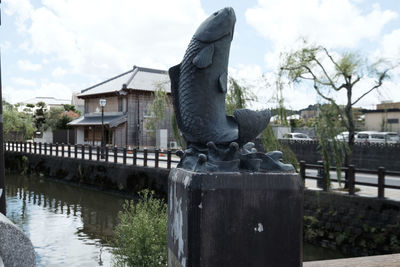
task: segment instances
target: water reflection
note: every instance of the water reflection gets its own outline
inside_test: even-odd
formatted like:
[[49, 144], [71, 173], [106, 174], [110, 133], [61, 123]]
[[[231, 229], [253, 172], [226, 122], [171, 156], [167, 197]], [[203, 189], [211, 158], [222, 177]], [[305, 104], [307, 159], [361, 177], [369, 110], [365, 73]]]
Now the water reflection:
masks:
[[117, 221], [117, 213], [121, 208], [124, 200], [122, 198], [96, 191], [84, 189], [67, 184], [63, 184], [34, 176], [27, 177], [18, 175], [6, 175], [7, 217], [24, 230], [31, 240], [35, 248], [38, 266], [111, 266], [113, 261], [107, 241], [113, 237], [113, 229]]

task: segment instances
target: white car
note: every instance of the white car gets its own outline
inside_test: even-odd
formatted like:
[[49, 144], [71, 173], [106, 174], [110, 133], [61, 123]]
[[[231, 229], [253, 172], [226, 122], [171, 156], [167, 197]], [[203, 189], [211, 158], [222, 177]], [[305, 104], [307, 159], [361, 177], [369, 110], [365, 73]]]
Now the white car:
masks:
[[356, 135], [355, 140], [357, 142], [382, 143], [395, 143], [399, 141], [399, 137], [396, 133], [388, 132], [365, 131], [364, 131], [361, 132], [360, 132]]
[[344, 141], [348, 142], [349, 138], [349, 132], [343, 132], [339, 134], [334, 138], [339, 141]]
[[398, 134], [395, 132], [383, 132], [381, 133], [385, 135], [385, 142], [388, 143], [400, 143], [400, 138], [399, 134]]
[[301, 133], [285, 133], [283, 137], [287, 139], [298, 140], [312, 140], [308, 135]]

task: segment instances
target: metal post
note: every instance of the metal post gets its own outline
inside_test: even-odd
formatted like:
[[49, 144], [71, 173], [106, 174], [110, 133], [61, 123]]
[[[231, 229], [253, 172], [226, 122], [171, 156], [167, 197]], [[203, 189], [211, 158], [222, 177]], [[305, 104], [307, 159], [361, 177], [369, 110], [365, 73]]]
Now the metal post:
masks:
[[58, 157], [59, 153], [58, 154], [59, 148], [58, 143], [55, 144], [56, 148], [55, 153], [56, 157]]
[[72, 157], [71, 156], [71, 146], [72, 145], [68, 144], [68, 158]]
[[34, 142], [34, 154], [37, 154], [37, 144], [38, 143]]
[[50, 156], [52, 156], [53, 151], [53, 147], [52, 143], [49, 144]]
[[77, 145], [74, 145], [74, 158], [77, 159], [78, 147]]
[[101, 139], [101, 147], [102, 149], [101, 154], [101, 158], [104, 159], [104, 151], [103, 153], [104, 149], [104, 106], [102, 106], [101, 119], [102, 126]]
[[105, 147], [105, 161], [108, 162], [109, 158], [109, 152], [108, 147]]
[[378, 198], [384, 198], [385, 196], [384, 192], [385, 186], [385, 168], [383, 167], [379, 167], [378, 170]]
[[27, 150], [27, 144], [28, 143], [24, 142], [24, 151], [26, 154]]
[[47, 155], [47, 143], [44, 143], [44, 155]]
[[39, 154], [42, 154], [42, 144], [43, 143], [39, 142]]

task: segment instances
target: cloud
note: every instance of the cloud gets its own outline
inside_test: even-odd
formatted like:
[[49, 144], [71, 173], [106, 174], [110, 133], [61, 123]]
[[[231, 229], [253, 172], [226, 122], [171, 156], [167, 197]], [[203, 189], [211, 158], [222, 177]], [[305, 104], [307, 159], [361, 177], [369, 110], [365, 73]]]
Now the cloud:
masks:
[[58, 78], [56, 77], [61, 77], [65, 75], [67, 72], [64, 68], [60, 67], [57, 67], [57, 68], [53, 70], [51, 74], [53, 75], [51, 76]]
[[11, 2], [7, 2], [7, 9], [12, 13], [18, 14], [27, 30], [31, 52], [57, 59], [60, 64], [66, 63], [72, 73], [96, 76], [108, 75], [129, 69], [134, 65], [164, 68], [176, 64], [181, 61], [187, 45], [198, 24], [206, 17], [199, 0], [143, 1], [116, 0], [111, 3], [105, 0], [88, 0], [84, 1], [76, 0], [52, 1], [46, 0], [42, 1], [43, 6], [37, 8], [27, 5], [25, 1], [20, 0], [20, 6], [26, 6], [24, 12], [19, 12]]
[[26, 22], [31, 16], [32, 10], [33, 12], [33, 7], [29, 0], [6, 0], [5, 3], [5, 13], [10, 16], [15, 15], [16, 15], [16, 21], [15, 21], [17, 28], [19, 32], [23, 32], [27, 30], [26, 26]]
[[276, 66], [279, 58], [279, 53], [292, 47], [302, 38], [306, 38], [311, 42], [323, 45], [329, 48], [355, 48], [363, 40], [376, 40], [380, 35], [383, 27], [390, 21], [397, 17], [397, 13], [389, 10], [382, 10], [378, 4], [373, 5], [371, 9], [366, 13], [361, 11], [357, 4], [348, 0], [306, 0], [302, 1], [290, 0], [272, 1], [262, 0], [258, 0], [258, 4], [246, 11], [246, 18], [248, 23], [257, 30], [257, 32], [273, 45], [273, 51], [266, 54], [267, 64], [271, 67]]
[[35, 80], [28, 79], [20, 77], [12, 77], [11, 79], [14, 84], [26, 87], [33, 87], [37, 86], [37, 84]]
[[4, 95], [6, 100], [12, 103], [16, 103], [24, 101], [31, 98], [38, 97], [54, 97], [60, 99], [71, 99], [72, 93], [70, 87], [62, 83], [57, 83], [44, 79], [37, 82], [21, 78], [12, 78], [15, 85], [11, 86], [8, 85], [4, 87]]
[[35, 64], [31, 62], [28, 60], [18, 60], [17, 64], [20, 69], [26, 71], [37, 71], [42, 69], [42, 65], [40, 64]]

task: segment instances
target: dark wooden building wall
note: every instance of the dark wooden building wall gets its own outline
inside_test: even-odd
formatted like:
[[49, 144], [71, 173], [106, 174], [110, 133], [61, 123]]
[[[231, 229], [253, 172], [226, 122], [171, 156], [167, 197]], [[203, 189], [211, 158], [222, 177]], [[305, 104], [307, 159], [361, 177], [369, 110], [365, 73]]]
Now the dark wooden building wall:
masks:
[[[127, 121], [128, 127], [127, 131], [128, 137], [128, 146], [137, 147], [135, 146], [146, 147], [152, 147], [156, 145], [156, 139], [152, 137], [150, 132], [146, 130], [145, 126], [146, 120], [145, 115], [147, 115], [147, 111], [151, 104], [154, 98], [153, 92], [139, 91], [131, 91], [127, 96], [128, 99], [127, 104]], [[171, 122], [171, 118], [173, 109], [172, 104], [171, 97], [172, 96], [168, 95], [169, 100], [168, 102], [168, 106], [164, 121], [160, 123], [160, 129], [168, 129], [168, 143], [175, 140], [173, 136]]]

